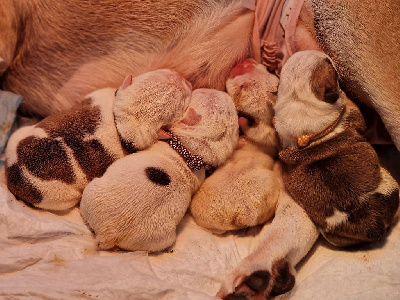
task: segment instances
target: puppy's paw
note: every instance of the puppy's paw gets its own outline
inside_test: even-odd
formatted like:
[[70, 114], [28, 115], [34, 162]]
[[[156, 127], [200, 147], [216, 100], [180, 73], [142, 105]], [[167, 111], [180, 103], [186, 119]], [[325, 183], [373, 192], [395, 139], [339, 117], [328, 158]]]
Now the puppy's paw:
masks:
[[223, 285], [216, 296], [226, 300], [234, 300], [245, 299], [249, 300], [268, 299], [287, 292], [291, 290], [295, 283], [294, 269], [285, 259], [280, 259], [272, 264], [271, 270], [260, 270], [252, 272], [251, 274], [247, 276], [239, 275], [237, 271], [232, 273], [234, 279], [232, 282], [235, 287], [234, 291], [229, 293], [228, 289], [226, 288], [229, 284]]

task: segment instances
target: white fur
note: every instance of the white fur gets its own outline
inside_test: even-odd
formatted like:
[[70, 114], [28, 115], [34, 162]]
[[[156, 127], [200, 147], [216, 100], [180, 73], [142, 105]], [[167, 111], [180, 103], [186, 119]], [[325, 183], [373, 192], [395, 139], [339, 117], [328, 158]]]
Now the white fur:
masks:
[[191, 92], [191, 85], [182, 76], [174, 71], [167, 69], [161, 69], [156, 71], [145, 73], [132, 79], [132, 84], [125, 89], [120, 88], [117, 93], [116, 99], [113, 109], [117, 128], [122, 138], [127, 141], [131, 141], [138, 150], [143, 149], [155, 142], [157, 138], [157, 133], [160, 127], [169, 127], [181, 119], [189, 104]]
[[[305, 134], [310, 134], [321, 132], [335, 120], [345, 102], [345, 97], [344, 92], [335, 104], [326, 103], [317, 99], [311, 90], [310, 80], [314, 67], [316, 61], [327, 58], [324, 53], [314, 50], [308, 50], [295, 53], [292, 59], [287, 62], [282, 69], [280, 85], [278, 93], [278, 100], [275, 106], [275, 127], [280, 137], [283, 148], [297, 148], [296, 139]], [[302, 65], [297, 64], [298, 59], [302, 59]]]
[[271, 224], [263, 228], [259, 242], [253, 251], [244, 259], [223, 279], [221, 287], [216, 296], [223, 297], [235, 291], [235, 288], [241, 285], [246, 277], [256, 271], [268, 271], [272, 275], [266, 291], [270, 290], [274, 281], [274, 275], [272, 271], [273, 263], [279, 260], [283, 259], [287, 261], [291, 267], [290, 273], [295, 274], [294, 266], [307, 254], [319, 236], [318, 230], [303, 209], [288, 195], [283, 191], [281, 191], [274, 219]]
[[327, 228], [328, 231], [330, 228], [334, 228], [339, 225], [344, 223], [347, 222], [349, 216], [346, 212], [342, 212], [335, 209], [333, 215], [330, 215], [332, 216], [326, 218]]
[[237, 110], [254, 118], [254, 125], [249, 128], [241, 128], [244, 132], [232, 157], [209, 177], [205, 181], [192, 199], [190, 210], [197, 224], [216, 233], [221, 233], [227, 230], [235, 230], [260, 224], [271, 218], [274, 213], [281, 185], [280, 180], [280, 166], [274, 159], [278, 149], [278, 142], [276, 132], [272, 127], [273, 109], [274, 102], [270, 93], [277, 90], [278, 78], [267, 72], [265, 67], [253, 61], [246, 60], [237, 65], [232, 72], [234, 76], [235, 70], [244, 73], [227, 80], [227, 89], [234, 101]]
[[[148, 149], [127, 156], [117, 161], [111, 165], [103, 176], [92, 181], [84, 190], [80, 208], [82, 216], [95, 233], [98, 244], [101, 249], [109, 249], [115, 246], [129, 250], [161, 251], [174, 243], [176, 236], [176, 228], [187, 210], [192, 196], [198, 189], [205, 177], [205, 170], [194, 171], [189, 168], [180, 155], [165, 142], [160, 141]], [[192, 154], [201, 156], [205, 163], [216, 167], [227, 159], [231, 154], [237, 142], [238, 136], [237, 116], [232, 100], [226, 93], [214, 90], [199, 89], [193, 92], [187, 114], [181, 121], [171, 126], [170, 130]], [[146, 174], [148, 168], [156, 168], [163, 171], [164, 185], [151, 180]], [[166, 182], [166, 176], [171, 180]]]

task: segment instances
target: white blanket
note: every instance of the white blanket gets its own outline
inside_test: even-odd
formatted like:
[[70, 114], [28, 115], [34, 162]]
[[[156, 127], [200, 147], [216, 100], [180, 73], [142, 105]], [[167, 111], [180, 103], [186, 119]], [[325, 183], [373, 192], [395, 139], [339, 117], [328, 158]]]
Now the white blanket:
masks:
[[[239, 233], [216, 236], [196, 225], [188, 213], [179, 227], [177, 241], [171, 251], [158, 254], [147, 254], [146, 252], [98, 251], [91, 233], [81, 218], [78, 207], [63, 214], [58, 214], [34, 209], [17, 200], [8, 191], [4, 182], [4, 166], [0, 171], [0, 299], [202, 299], [213, 299], [225, 274], [250, 252], [257, 242], [262, 231], [268, 226], [253, 228]], [[365, 247], [357, 251], [346, 251], [334, 249], [321, 239], [297, 268], [296, 285], [292, 291], [275, 299], [327, 300], [334, 299], [400, 299], [400, 225], [396, 224], [385, 242], [373, 248]]]

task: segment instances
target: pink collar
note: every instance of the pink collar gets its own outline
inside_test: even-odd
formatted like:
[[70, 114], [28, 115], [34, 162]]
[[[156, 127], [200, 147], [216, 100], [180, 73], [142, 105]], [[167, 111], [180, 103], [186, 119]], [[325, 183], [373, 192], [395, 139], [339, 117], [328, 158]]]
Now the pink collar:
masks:
[[248, 8], [255, 10], [255, 20], [252, 39], [253, 49], [253, 58], [267, 67], [269, 71], [274, 72], [279, 75], [282, 67], [288, 58], [296, 52], [294, 40], [296, 24], [302, 7], [305, 0], [257, 0], [254, 5], [255, 0], [242, 0], [243, 5]]

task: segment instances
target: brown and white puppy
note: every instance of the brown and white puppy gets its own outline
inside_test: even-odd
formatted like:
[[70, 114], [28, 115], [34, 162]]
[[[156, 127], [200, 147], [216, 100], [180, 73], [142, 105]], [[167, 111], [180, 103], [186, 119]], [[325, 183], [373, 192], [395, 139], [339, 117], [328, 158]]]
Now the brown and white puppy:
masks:
[[275, 127], [281, 139], [283, 148], [279, 155], [283, 163], [283, 180], [286, 190], [281, 191], [275, 216], [270, 226], [264, 230], [259, 243], [250, 255], [243, 260], [228, 276], [223, 283], [217, 296], [229, 299], [263, 299], [272, 297], [289, 291], [295, 284], [295, 266], [308, 252], [321, 232], [328, 241], [337, 246], [348, 246], [366, 242], [375, 242], [382, 239], [398, 208], [399, 200], [399, 192], [397, 182], [380, 166], [375, 152], [362, 136], [365, 126], [364, 121], [357, 107], [351, 103], [339, 87], [338, 76], [331, 60], [323, 53], [316, 51], [304, 51], [297, 53], [288, 59], [282, 70], [279, 86], [278, 99], [275, 105]]
[[[235, 64], [250, 56], [274, 68], [280, 68], [283, 62], [281, 50], [288, 54], [307, 49], [321, 49], [331, 57], [338, 69], [344, 89], [352, 98], [361, 101], [378, 112], [397, 147], [400, 148], [400, 111], [398, 101], [400, 97], [398, 71], [400, 67], [400, 44], [397, 39], [400, 34], [400, 2], [396, 0], [382, 0], [378, 6], [374, 0], [357, 1], [337, 0], [298, 0], [294, 2], [274, 0], [256, 0], [255, 11], [245, 8], [241, 3], [253, 1], [231, 0], [220, 1], [206, 0], [170, 0], [157, 2], [121, 0], [86, 1], [84, 6], [80, 0], [57, 2], [50, 0], [10, 0], [0, 2], [0, 73], [2, 77], [2, 88], [23, 95], [25, 111], [45, 116], [69, 108], [83, 99], [85, 95], [97, 89], [110, 86], [117, 87], [127, 73], [135, 75], [159, 68], [171, 68], [177, 70], [195, 86], [223, 89], [230, 71]], [[289, 16], [285, 26], [264, 24], [262, 19], [285, 21], [287, 12]], [[268, 41], [261, 40], [266, 34], [274, 37]], [[286, 32], [280, 32], [277, 28], [286, 28]]]
[[176, 238], [176, 228], [182, 219], [189, 206], [192, 197], [204, 180], [206, 168], [219, 166], [231, 155], [238, 140], [238, 121], [234, 104], [228, 94], [220, 91], [208, 89], [198, 89], [193, 91], [189, 108], [185, 117], [181, 122], [174, 124], [169, 128], [168, 139], [164, 141], [159, 141], [146, 150], [131, 154], [113, 163], [101, 178], [96, 178], [88, 184], [83, 193], [80, 208], [81, 214], [89, 226], [94, 232], [100, 249], [109, 249], [116, 246], [128, 250], [160, 251], [172, 245]]
[[113, 162], [127, 154], [147, 148], [157, 140], [157, 134], [162, 126], [169, 126], [181, 119], [189, 104], [191, 85], [175, 71], [164, 69], [146, 73], [136, 77], [128, 76], [118, 90], [107, 88], [89, 94], [84, 102], [68, 111], [49, 116], [35, 125], [23, 127], [12, 135], [5, 153], [7, 185], [10, 191], [19, 199], [39, 208], [54, 210], [63, 210], [75, 206], [80, 200], [83, 189], [93, 178], [100, 177]]
[[325, 54], [315, 51], [301, 51], [292, 56], [282, 70], [278, 100], [275, 107], [276, 129], [281, 139], [284, 149], [278, 154], [283, 164], [283, 178], [286, 189], [296, 202], [302, 206], [327, 240], [335, 246], [349, 246], [367, 242], [377, 242], [382, 239], [391, 223], [399, 205], [399, 192], [397, 183], [386, 170], [380, 167], [378, 157], [371, 145], [367, 143], [363, 135], [365, 128], [364, 120], [359, 110], [346, 96], [339, 87], [338, 76], [332, 62]]
[[227, 81], [227, 93], [232, 97], [239, 115], [239, 127], [243, 133], [231, 158], [206, 179], [191, 201], [190, 210], [197, 224], [216, 233], [221, 233], [230, 230], [240, 229], [261, 224], [270, 219], [274, 215], [281, 186], [280, 164], [276, 161], [279, 145], [277, 135], [272, 123], [274, 113], [273, 108], [276, 100], [276, 96], [279, 80], [276, 76], [268, 72], [264, 66], [251, 59], [247, 59], [234, 67], [231, 72], [231, 76]]

